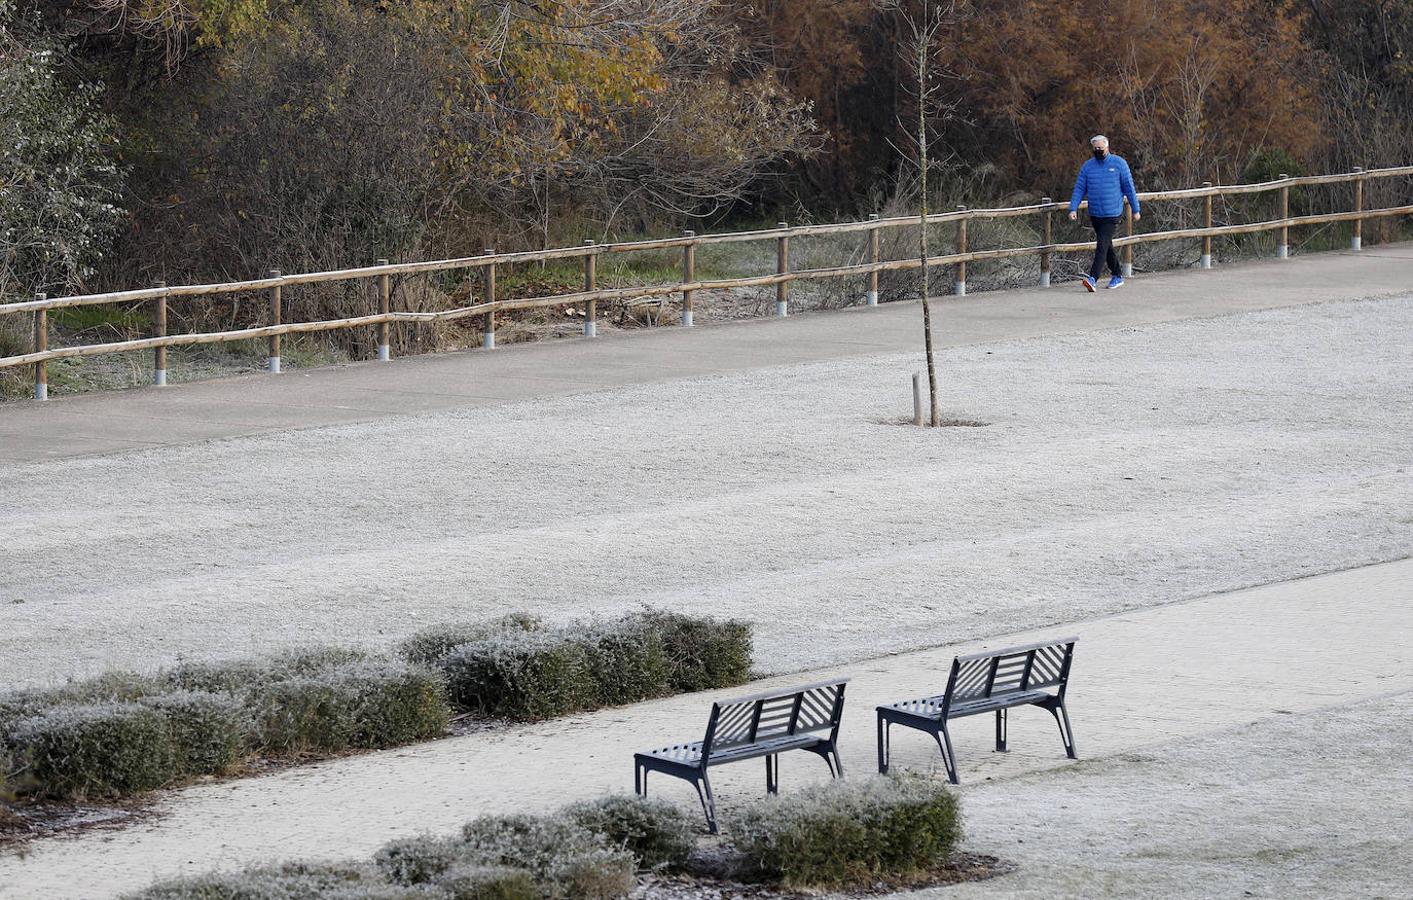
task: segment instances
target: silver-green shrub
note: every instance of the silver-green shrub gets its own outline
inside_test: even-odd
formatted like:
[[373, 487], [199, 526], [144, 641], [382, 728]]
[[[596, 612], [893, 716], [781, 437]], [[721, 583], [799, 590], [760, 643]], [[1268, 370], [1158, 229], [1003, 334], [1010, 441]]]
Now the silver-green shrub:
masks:
[[541, 627], [540, 619], [525, 613], [513, 613], [490, 622], [458, 623], [432, 626], [418, 631], [399, 644], [399, 654], [409, 662], [430, 667], [440, 667], [449, 655], [458, 647], [481, 640], [501, 632], [525, 632], [537, 630]]
[[137, 701], [142, 705], [160, 712], [166, 717], [174, 749], [176, 770], [183, 775], [214, 775], [227, 774], [235, 769], [243, 754], [251, 731], [251, 719], [244, 703], [228, 695], [189, 691], [176, 691], [154, 696], [144, 697]]
[[376, 748], [436, 737], [444, 731], [450, 715], [439, 676], [401, 663], [363, 661], [348, 664], [309, 675], [299, 675], [258, 687], [250, 696], [259, 745], [265, 752], [278, 754], [334, 752], [350, 748]]
[[676, 692], [685, 693], [740, 685], [749, 680], [753, 646], [751, 626], [747, 622], [689, 616], [684, 614], [654, 610], [643, 613], [642, 621], [659, 633], [667, 659], [672, 689]]
[[609, 900], [626, 896], [635, 886], [636, 860], [630, 851], [608, 846], [603, 838], [585, 829], [567, 815], [547, 816], [510, 815], [482, 817], [467, 824], [462, 833], [469, 862], [486, 865], [505, 866], [527, 870], [534, 876], [543, 896], [557, 900]]
[[651, 800], [631, 795], [611, 795], [596, 799], [572, 804], [563, 812], [586, 830], [602, 837], [609, 846], [626, 849], [635, 856], [639, 870], [650, 871], [680, 868], [685, 865], [696, 844], [696, 821], [687, 816], [680, 807], [662, 800]]
[[542, 894], [533, 877], [528, 871], [505, 866], [493, 866], [461, 864], [450, 869], [436, 884], [454, 900], [539, 900]]
[[460, 708], [490, 716], [527, 721], [543, 720], [590, 708], [595, 705], [597, 689], [590, 676], [585, 642], [568, 630], [558, 629], [553, 631], [499, 634], [459, 647], [444, 662], [451, 701]]
[[211, 874], [162, 882], [139, 892], [126, 895], [126, 900], [427, 900], [447, 897], [446, 893], [435, 888], [391, 885], [372, 867], [360, 864], [291, 863], [269, 867], [260, 867], [233, 873]]
[[730, 839], [746, 860], [747, 875], [796, 887], [824, 887], [866, 884], [882, 878], [912, 875], [944, 863], [963, 835], [957, 796], [949, 787], [923, 777], [873, 777], [862, 781], [833, 782], [751, 804], [739, 813]]
[[61, 706], [21, 721], [9, 729], [7, 741], [41, 795], [71, 800], [121, 796], [155, 789], [171, 781], [178, 773], [176, 752], [167, 718], [162, 712], [133, 702], [92, 705]]
[[463, 860], [465, 847], [460, 839], [425, 835], [395, 840], [385, 845], [374, 855], [374, 863], [380, 871], [393, 882], [410, 885], [432, 883], [441, 877]]

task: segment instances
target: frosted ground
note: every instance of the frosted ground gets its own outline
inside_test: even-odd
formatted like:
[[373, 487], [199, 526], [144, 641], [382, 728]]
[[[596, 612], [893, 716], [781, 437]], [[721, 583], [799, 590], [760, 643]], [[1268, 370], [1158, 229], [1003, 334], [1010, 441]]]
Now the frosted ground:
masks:
[[117, 667], [149, 668], [181, 658], [230, 656], [313, 642], [383, 646], [426, 624], [532, 610], [552, 619], [621, 612], [645, 603], [756, 621], [758, 666], [764, 672], [785, 672], [1044, 625], [1410, 555], [1413, 544], [1413, 298], [1406, 296], [946, 350], [943, 360], [947, 412], [991, 424], [931, 431], [883, 424], [905, 412], [916, 356], [883, 356], [625, 388], [572, 397], [0, 469], [0, 685], [28, 684]]

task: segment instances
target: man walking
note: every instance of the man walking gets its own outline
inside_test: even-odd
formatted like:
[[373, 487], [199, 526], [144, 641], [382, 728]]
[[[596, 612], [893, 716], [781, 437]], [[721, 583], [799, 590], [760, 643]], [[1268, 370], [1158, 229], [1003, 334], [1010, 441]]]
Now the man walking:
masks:
[[1135, 221], [1140, 219], [1140, 207], [1129, 167], [1125, 160], [1108, 152], [1109, 142], [1105, 136], [1097, 135], [1090, 140], [1092, 157], [1083, 164], [1077, 176], [1069, 209], [1069, 220], [1076, 221], [1080, 203], [1087, 198], [1090, 219], [1096, 235], [1096, 247], [1092, 265], [1084, 280], [1086, 291], [1093, 292], [1106, 263], [1112, 275], [1107, 285], [1108, 290], [1120, 288], [1124, 283], [1119, 262], [1112, 246], [1114, 232], [1123, 215], [1123, 199], [1127, 197]]

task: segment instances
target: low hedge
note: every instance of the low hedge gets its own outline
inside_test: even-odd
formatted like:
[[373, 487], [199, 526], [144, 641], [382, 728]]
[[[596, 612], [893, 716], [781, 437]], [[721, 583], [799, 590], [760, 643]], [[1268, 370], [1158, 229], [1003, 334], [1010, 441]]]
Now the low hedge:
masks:
[[962, 823], [956, 794], [946, 786], [918, 776], [903, 776], [830, 783], [751, 804], [736, 816], [730, 840], [741, 853], [749, 876], [797, 887], [830, 887], [869, 884], [882, 877], [907, 877], [944, 863], [962, 837]]
[[647, 611], [618, 619], [545, 629], [534, 617], [518, 614], [487, 623], [440, 626], [413, 635], [398, 648], [405, 661], [396, 662], [341, 647], [297, 650], [257, 659], [187, 664], [151, 676], [115, 673], [54, 688], [0, 694], [0, 752], [9, 754], [28, 794], [70, 799], [124, 796], [198, 776], [232, 774], [250, 754], [278, 757], [388, 747], [441, 735], [449, 723], [452, 705], [471, 712], [514, 720], [537, 720], [688, 691], [735, 686], [748, 679], [752, 633], [745, 623]]
[[689, 691], [736, 686], [748, 679], [752, 645], [750, 626], [744, 623], [651, 612], [604, 622], [579, 623], [552, 629], [499, 631], [452, 648], [441, 658], [451, 700], [462, 709], [500, 718], [533, 721]]
[[77, 801], [128, 795], [161, 787], [177, 777], [179, 770], [171, 729], [163, 712], [137, 703], [113, 703], [109, 704], [59, 707], [19, 722], [8, 732], [8, 742], [23, 763], [28, 777], [48, 796]]
[[694, 820], [686, 816], [679, 807], [666, 801], [646, 799], [630, 795], [610, 795], [598, 799], [572, 804], [565, 809], [566, 815], [585, 830], [603, 837], [610, 846], [624, 849], [633, 854], [641, 871], [651, 871], [679, 869], [685, 865], [695, 846], [697, 829]]

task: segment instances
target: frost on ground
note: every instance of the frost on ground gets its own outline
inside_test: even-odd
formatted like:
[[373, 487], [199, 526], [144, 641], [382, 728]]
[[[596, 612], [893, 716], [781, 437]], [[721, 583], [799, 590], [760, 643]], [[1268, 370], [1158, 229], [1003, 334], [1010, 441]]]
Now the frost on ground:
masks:
[[1019, 862], [1018, 872], [992, 881], [912, 895], [922, 900], [958, 900], [974, 896], [1101, 898], [1314, 897], [1404, 897], [1413, 879], [1413, 732], [1405, 726], [1412, 695], [1405, 694], [1300, 716], [1279, 716], [1193, 741], [963, 789], [971, 849]]
[[426, 624], [530, 610], [550, 619], [622, 612], [644, 603], [754, 620], [760, 669], [781, 672], [965, 640], [1409, 555], [1413, 542], [1413, 352], [1413, 297], [1346, 303], [948, 350], [941, 356], [946, 413], [992, 424], [934, 431], [879, 424], [908, 411], [917, 356], [893, 356], [780, 368], [495, 407], [0, 469], [0, 686], [27, 684], [115, 667], [149, 668], [184, 657], [223, 657], [312, 642], [383, 646]]

